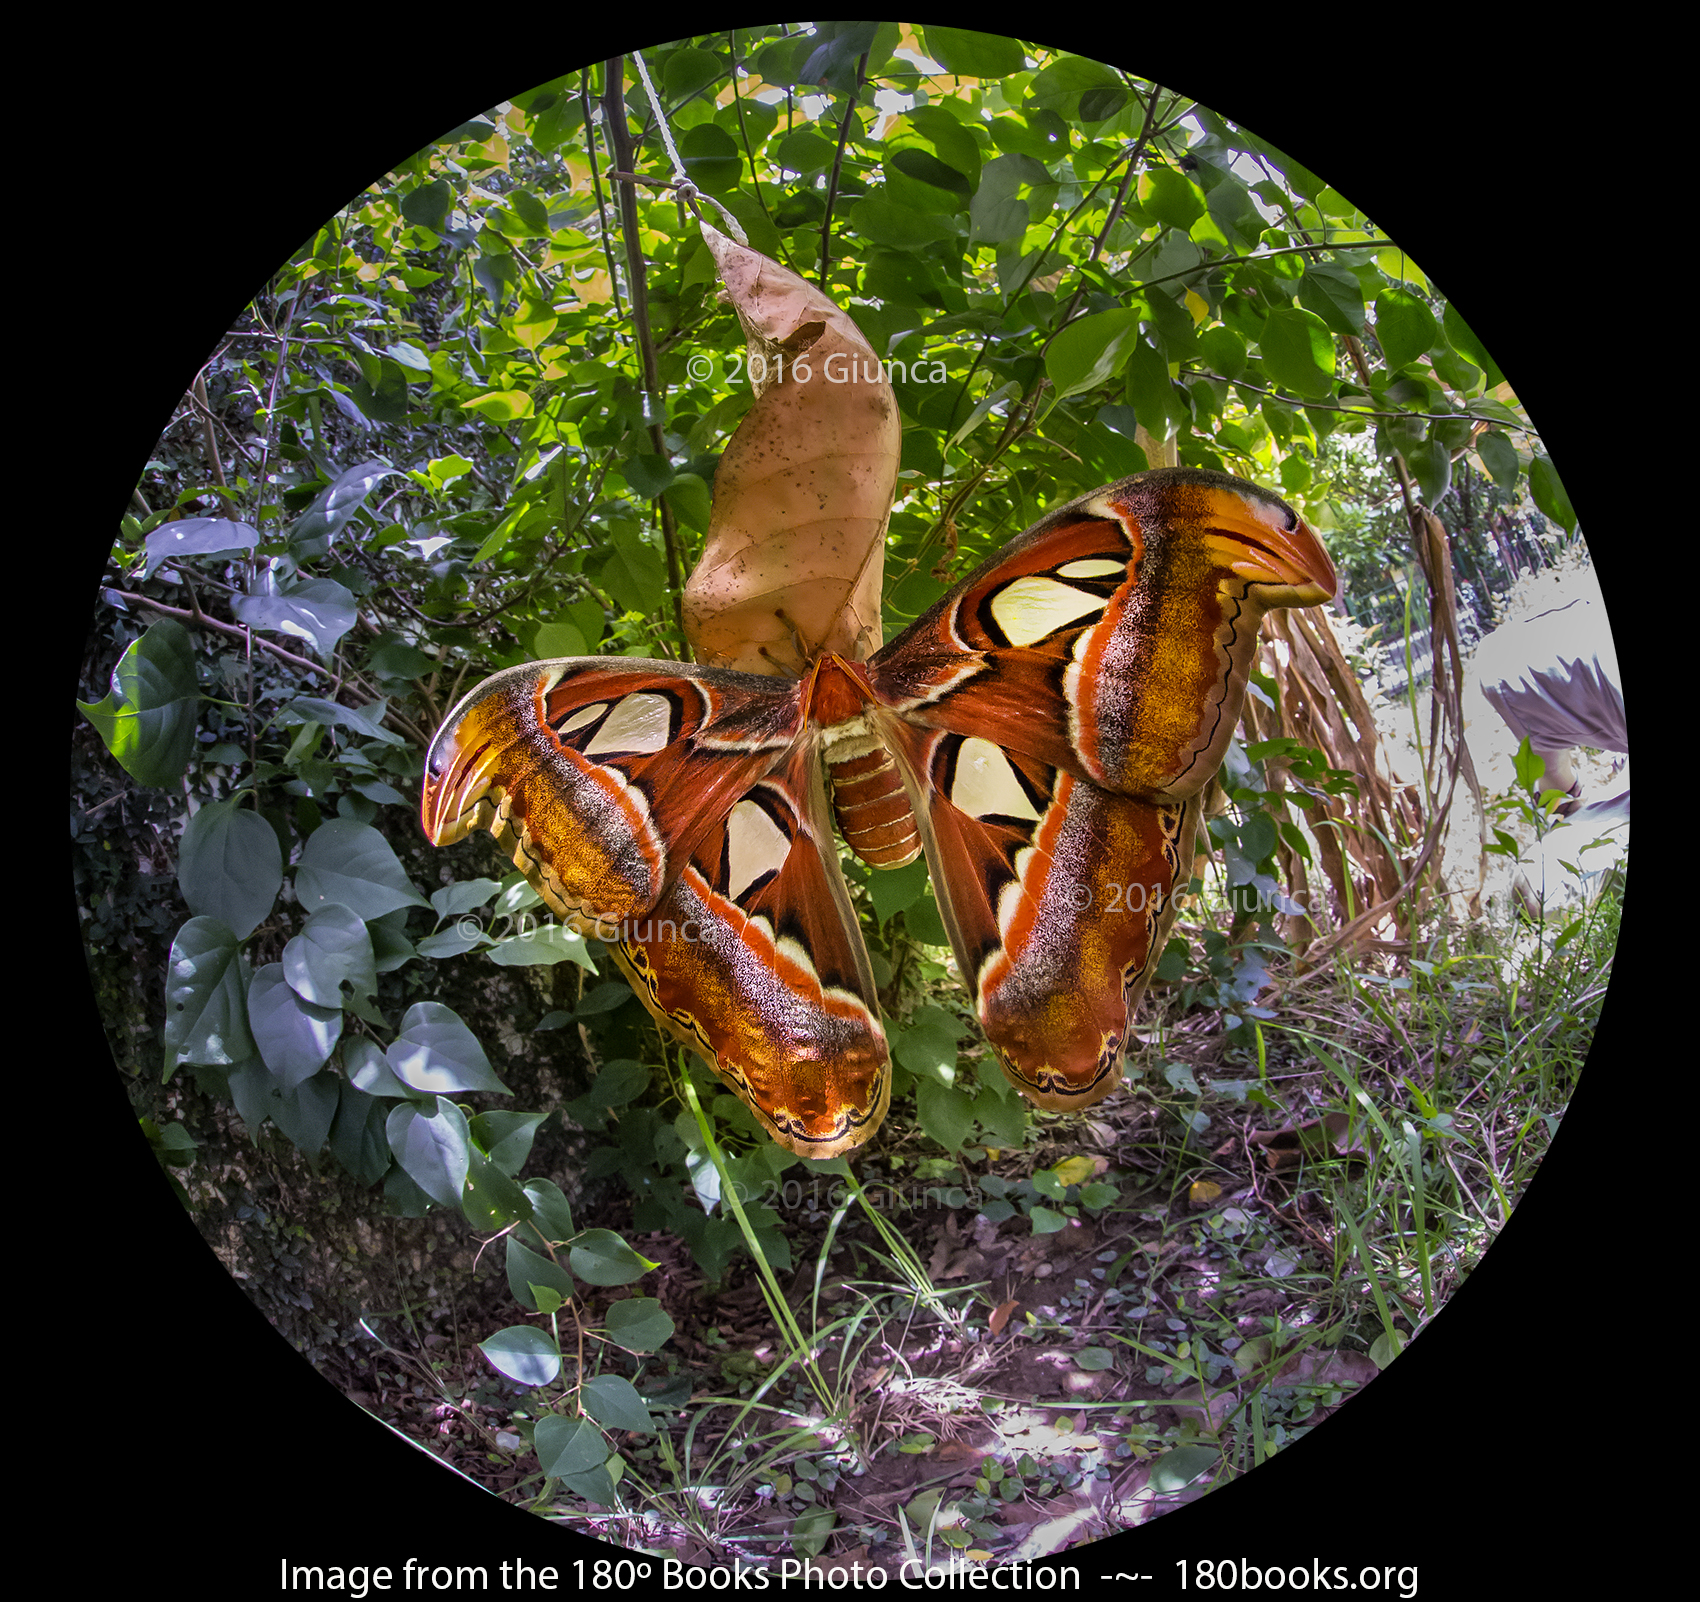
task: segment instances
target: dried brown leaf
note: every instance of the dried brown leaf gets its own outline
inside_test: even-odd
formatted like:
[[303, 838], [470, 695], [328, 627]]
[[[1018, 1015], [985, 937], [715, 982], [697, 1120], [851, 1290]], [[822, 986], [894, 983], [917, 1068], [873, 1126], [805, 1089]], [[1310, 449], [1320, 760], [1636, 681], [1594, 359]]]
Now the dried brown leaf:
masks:
[[1297, 1126], [1290, 1125], [1274, 1131], [1251, 1131], [1248, 1138], [1251, 1144], [1264, 1148], [1264, 1157], [1271, 1171], [1297, 1166], [1305, 1154], [1315, 1158], [1333, 1156], [1367, 1160], [1368, 1154], [1361, 1145], [1351, 1139], [1351, 1121], [1345, 1113], [1332, 1112]]
[[862, 660], [880, 645], [884, 541], [900, 458], [901, 425], [895, 399], [875, 353], [849, 316], [812, 284], [703, 223], [702, 231], [749, 342], [749, 369], [757, 399], [730, 441], [716, 473], [712, 514], [704, 553], [685, 588], [685, 630], [701, 663], [772, 675], [799, 674], [819, 655], [830, 652]]

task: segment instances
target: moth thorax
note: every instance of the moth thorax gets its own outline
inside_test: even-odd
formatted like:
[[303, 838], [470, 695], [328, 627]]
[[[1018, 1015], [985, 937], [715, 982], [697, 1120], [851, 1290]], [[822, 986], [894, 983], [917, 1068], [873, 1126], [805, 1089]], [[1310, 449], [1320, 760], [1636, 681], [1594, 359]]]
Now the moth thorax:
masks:
[[907, 791], [890, 751], [868, 728], [865, 719], [857, 717], [826, 731], [826, 756], [838, 826], [845, 841], [861, 860], [873, 867], [897, 868], [919, 856], [922, 844]]

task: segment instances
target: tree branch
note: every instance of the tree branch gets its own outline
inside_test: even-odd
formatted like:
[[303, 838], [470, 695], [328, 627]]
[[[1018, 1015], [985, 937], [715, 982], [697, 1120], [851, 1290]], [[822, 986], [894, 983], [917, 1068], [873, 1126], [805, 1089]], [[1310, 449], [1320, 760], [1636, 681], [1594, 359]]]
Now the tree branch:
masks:
[[[663, 397], [648, 311], [646, 266], [642, 254], [635, 190], [630, 184], [619, 187], [618, 196], [634, 323], [639, 347], [644, 388], [658, 403]], [[604, 122], [615, 167], [629, 171], [635, 165], [626, 121], [621, 58], [615, 58], [607, 64], [604, 94]], [[675, 619], [681, 639], [684, 635], [683, 598], [684, 577], [673, 511], [662, 495], [657, 497]], [[655, 454], [668, 459], [662, 424], [658, 418], [650, 423], [648, 430]]]
[[124, 591], [108, 586], [106, 591], [120, 599], [146, 607], [165, 616], [196, 626], [221, 632], [236, 639], [245, 641], [251, 638], [254, 643], [278, 658], [302, 670], [321, 675], [327, 679], [332, 677], [329, 668], [291, 652], [251, 633], [248, 629], [209, 617], [199, 609], [192, 611], [171, 606], [144, 595]]

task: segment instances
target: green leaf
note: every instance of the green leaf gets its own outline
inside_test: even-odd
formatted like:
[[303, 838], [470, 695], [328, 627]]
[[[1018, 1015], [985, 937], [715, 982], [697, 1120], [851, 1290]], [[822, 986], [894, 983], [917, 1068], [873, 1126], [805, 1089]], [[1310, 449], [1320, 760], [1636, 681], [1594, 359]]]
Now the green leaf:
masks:
[[516, 872], [503, 878], [501, 890], [492, 910], [496, 916], [505, 917], [541, 904], [541, 896], [525, 879], [523, 873]]
[[472, 920], [461, 919], [447, 928], [420, 939], [415, 948], [417, 954], [435, 960], [460, 956], [485, 944], [485, 936]]
[[410, 1101], [392, 1109], [386, 1121], [386, 1137], [400, 1167], [428, 1197], [448, 1207], [460, 1207], [470, 1165], [469, 1137], [464, 1116], [454, 1102], [438, 1097], [429, 1108]]
[[469, 1164], [467, 1181], [461, 1200], [463, 1214], [475, 1229], [492, 1233], [529, 1218], [532, 1210], [529, 1198], [513, 1179], [472, 1145], [468, 1150]]
[[1496, 485], [1502, 490], [1509, 491], [1515, 488], [1520, 469], [1515, 447], [1505, 434], [1489, 429], [1477, 437], [1475, 444], [1478, 455]]
[[1008, 1146], [1020, 1146], [1027, 1126], [1025, 1103], [1002, 1073], [995, 1068], [982, 1075], [980, 1085], [973, 1099], [973, 1116], [997, 1144]]
[[651, 453], [637, 454], [622, 465], [620, 471], [630, 488], [641, 498], [647, 500], [655, 498], [673, 480], [675, 473], [673, 465], [667, 457]]
[[865, 53], [870, 56], [869, 67], [874, 69], [873, 50], [881, 24], [867, 21], [817, 23], [815, 29], [817, 43], [813, 49], [800, 51], [804, 58], [797, 72], [797, 83], [820, 83], [831, 89], [847, 92], [854, 86], [858, 70], [858, 59]]
[[[386, 476], [401, 476], [399, 470], [382, 460], [376, 459], [360, 463], [341, 474], [290, 527], [288, 538], [292, 552], [299, 558], [312, 559], [325, 554], [329, 549], [332, 539], [345, 528], [378, 482]], [[402, 411], [405, 416], [405, 378], [401, 375]], [[397, 367], [391, 361], [386, 367]]]
[[373, 1185], [383, 1178], [392, 1161], [385, 1131], [388, 1110], [379, 1099], [342, 1079], [335, 1117], [328, 1137], [332, 1152], [340, 1164], [362, 1185]]
[[[833, 1507], [815, 1506], [800, 1511], [793, 1523], [790, 1534], [790, 1541], [794, 1551], [805, 1558], [818, 1557], [836, 1524], [837, 1512]], [[803, 1485], [799, 1490], [809, 1488]]]
[[271, 911], [282, 885], [283, 857], [276, 830], [253, 810], [241, 808], [238, 796], [203, 805], [185, 827], [180, 847], [177, 880], [184, 899], [194, 914], [221, 920], [239, 940], [246, 940]]
[[1126, 391], [1139, 423], [1157, 440], [1164, 440], [1174, 433], [1173, 423], [1179, 421], [1181, 404], [1170, 377], [1167, 363], [1162, 353], [1148, 341], [1140, 340], [1131, 352], [1127, 364]]
[[950, 940], [929, 885], [927, 891], [905, 911], [905, 927], [910, 937], [927, 944], [944, 947], [950, 946]]
[[962, 77], [998, 79], [1023, 70], [1026, 64], [1024, 48], [1013, 38], [939, 26], [928, 25], [922, 30], [928, 56], [948, 72]]
[[493, 1163], [510, 1176], [516, 1175], [529, 1156], [538, 1127], [549, 1114], [494, 1110], [479, 1114], [471, 1120], [470, 1131], [474, 1140], [485, 1152]]
[[415, 890], [383, 835], [369, 825], [334, 818], [321, 824], [308, 838], [296, 873], [295, 889], [298, 900], [310, 912], [334, 903], [348, 908], [366, 922], [408, 906], [429, 905]]
[[1257, 812], [1247, 819], [1240, 829], [1240, 845], [1246, 856], [1254, 863], [1261, 863], [1273, 855], [1279, 839], [1279, 831], [1276, 820], [1265, 812]]
[[[554, 1339], [547, 1331], [531, 1326], [510, 1326], [494, 1334], [479, 1344], [479, 1349], [497, 1371], [519, 1384], [534, 1388], [550, 1384], [560, 1375], [562, 1363], [561, 1355]], [[545, 1426], [558, 1421], [552, 1416], [539, 1422], [537, 1433], [541, 1438]]]
[[1067, 1184], [1055, 1171], [1042, 1169], [1035, 1172], [1032, 1178], [1033, 1185], [1036, 1190], [1054, 1200], [1063, 1201], [1067, 1191]]
[[523, 1187], [533, 1203], [532, 1227], [551, 1243], [564, 1243], [576, 1234], [569, 1205], [557, 1185], [546, 1179], [534, 1178], [526, 1181]]
[[1198, 351], [1203, 362], [1213, 372], [1231, 381], [1243, 376], [1248, 360], [1246, 342], [1240, 334], [1224, 324], [1203, 331], [1198, 337]]
[[1146, 213], [1171, 227], [1186, 231], [1206, 212], [1206, 202], [1202, 190], [1179, 171], [1167, 166], [1150, 167], [1140, 174], [1137, 189], [1139, 206]]
[[499, 424], [521, 420], [532, 416], [533, 406], [531, 397], [523, 391], [514, 390], [488, 391], [461, 403], [465, 409], [474, 412], [488, 421]]
[[238, 620], [254, 628], [294, 637], [311, 645], [322, 655], [329, 655], [340, 638], [354, 626], [357, 614], [353, 594], [334, 580], [321, 578], [308, 581], [280, 594], [236, 596], [231, 601], [232, 610]]
[[769, 153], [780, 166], [803, 175], [821, 171], [831, 165], [836, 153], [836, 146], [809, 127], [799, 127], [784, 137]]
[[1028, 92], [1043, 110], [1051, 111], [1066, 119], [1073, 120], [1081, 114], [1081, 97], [1084, 91], [1126, 89], [1119, 76], [1112, 68], [1088, 58], [1070, 55], [1061, 57], [1035, 75]]
[[1532, 460], [1529, 471], [1530, 486], [1536, 505], [1545, 515], [1561, 525], [1568, 533], [1574, 533], [1577, 523], [1577, 516], [1557, 471], [1548, 457], [1538, 454]]
[[501, 882], [486, 878], [479, 878], [467, 881], [460, 881], [431, 892], [428, 900], [440, 918], [447, 919], [473, 910], [486, 904], [501, 888]]
[[956, 1076], [957, 1044], [964, 1030], [952, 1015], [937, 1006], [928, 1005], [916, 1010], [911, 1026], [896, 1034], [892, 1046], [893, 1054], [902, 1065], [919, 1078], [947, 1086], [954, 1084]]
[[655, 1433], [653, 1421], [641, 1396], [630, 1383], [622, 1377], [604, 1374], [588, 1381], [582, 1387], [580, 1398], [586, 1412], [605, 1428], [626, 1430], [647, 1434]]
[[608, 1109], [627, 1105], [643, 1093], [650, 1080], [650, 1071], [640, 1063], [626, 1059], [618, 1059], [604, 1065], [585, 1094], [565, 1104], [563, 1110], [571, 1119], [587, 1128], [600, 1130], [606, 1126]]
[[1176, 1448], [1161, 1455], [1151, 1465], [1148, 1484], [1158, 1493], [1176, 1493], [1216, 1466], [1221, 1454], [1216, 1449], [1198, 1445], [1188, 1445]]
[[584, 1232], [572, 1241], [569, 1261], [572, 1273], [587, 1283], [606, 1286], [628, 1284], [659, 1265], [639, 1255], [618, 1235], [603, 1228]]
[[1451, 480], [1451, 454], [1439, 440], [1431, 436], [1421, 444], [1408, 451], [1402, 453], [1418, 483], [1424, 503], [1432, 510], [1449, 489]]
[[380, 1047], [373, 1041], [362, 1036], [344, 1040], [341, 1053], [344, 1070], [349, 1082], [366, 1094], [385, 1099], [407, 1099], [415, 1094], [395, 1077]]
[[[1021, 240], [1031, 220], [1029, 206], [1025, 201], [1012, 197], [987, 196], [983, 188], [975, 197], [971, 207], [972, 232], [971, 243], [997, 245]], [[1012, 159], [1000, 156], [999, 160]]]
[[222, 555], [251, 550], [259, 542], [258, 532], [247, 524], [226, 519], [199, 517], [165, 523], [148, 535], [145, 541], [145, 561], [138, 577], [146, 579], [168, 562], [188, 558]]
[[198, 915], [179, 928], [168, 958], [164, 1039], [166, 1079], [180, 1063], [226, 1066], [252, 1059], [256, 1051], [247, 1020], [248, 973], [234, 932], [216, 918]]
[[1504, 382], [1504, 375], [1480, 341], [1450, 302], [1443, 311], [1442, 324], [1448, 342], [1453, 349], [1483, 371], [1486, 389], [1492, 390]]
[[1015, 401], [1020, 394], [1020, 385], [1013, 380], [990, 389], [965, 420], [950, 437], [946, 449], [952, 448], [971, 433], [997, 405]]
[[455, 197], [453, 188], [447, 180], [441, 179], [415, 187], [400, 199], [399, 208], [404, 219], [415, 226], [440, 231], [448, 216]]
[[601, 571], [600, 584], [623, 610], [647, 616], [659, 608], [666, 591], [666, 571], [663, 557], [655, 548], [632, 533], [617, 536], [613, 555]]
[[704, 190], [717, 194], [736, 188], [743, 174], [743, 159], [739, 146], [730, 134], [713, 122], [704, 122], [687, 129], [679, 141], [679, 151], [689, 178]]
[[564, 925], [547, 924], [495, 943], [488, 952], [491, 961], [504, 966], [550, 965], [571, 960], [592, 973], [597, 972], [582, 935]]
[[1068, 1225], [1067, 1215], [1037, 1204], [1031, 1210], [1030, 1219], [1034, 1235], [1042, 1235], [1060, 1232]]
[[887, 159], [888, 183], [895, 183], [901, 193], [901, 179], [892, 180], [893, 172], [937, 192], [938, 198], [951, 197], [955, 204], [946, 204], [945, 209], [953, 213], [970, 197], [972, 190], [969, 177], [928, 150], [915, 146], [897, 148]]
[[439, 666], [438, 662], [404, 641], [391, 639], [373, 648], [368, 659], [370, 667], [381, 677], [390, 679], [415, 680], [425, 677]]
[[1260, 342], [1265, 370], [1276, 384], [1309, 398], [1323, 398], [1332, 392], [1335, 349], [1328, 328], [1314, 312], [1291, 307], [1275, 309], [1268, 315]]
[[[938, 158], [969, 181], [970, 190], [978, 184], [983, 167], [980, 146], [961, 121], [942, 106], [927, 104], [912, 106], [905, 116], [906, 127], [927, 141]], [[892, 142], [896, 148], [908, 143], [908, 135], [900, 130]]]
[[1046, 372], [1054, 387], [1058, 399], [1096, 387], [1113, 377], [1139, 340], [1139, 312], [1128, 309], [1115, 309], [1082, 317], [1065, 328], [1052, 341], [1045, 355]]
[[496, 1076], [478, 1040], [454, 1010], [438, 1002], [418, 1002], [409, 1007], [403, 1018], [401, 1031], [387, 1050], [386, 1059], [397, 1078], [415, 1092], [444, 1094], [462, 1091], [509, 1092]]
[[1371, 1344], [1367, 1354], [1379, 1370], [1385, 1370], [1403, 1350], [1404, 1340], [1397, 1332], [1383, 1331]]
[[1114, 1362], [1114, 1354], [1107, 1349], [1096, 1347], [1087, 1347], [1079, 1349], [1074, 1355], [1075, 1364], [1081, 1369], [1090, 1372], [1101, 1372], [1110, 1369]]
[[173, 1123], [161, 1129], [149, 1118], [143, 1117], [140, 1122], [153, 1148], [162, 1161], [169, 1166], [185, 1166], [193, 1163], [198, 1149], [197, 1144], [181, 1123]]
[[707, 484], [700, 476], [688, 472], [678, 474], [663, 492], [663, 497], [684, 526], [699, 534], [706, 532], [710, 519], [712, 507], [711, 493]]
[[683, 99], [727, 76], [728, 68], [714, 52], [698, 48], [687, 47], [676, 50], [667, 57], [662, 74], [662, 90], [669, 99]]
[[383, 726], [381, 721], [387, 710], [387, 700], [380, 699], [363, 708], [352, 708], [322, 697], [296, 696], [285, 710], [304, 721], [345, 728], [365, 738], [391, 745], [406, 745], [405, 739]]
[[964, 1092], [945, 1086], [930, 1079], [918, 1082], [916, 1091], [918, 1119], [924, 1132], [949, 1151], [959, 1150], [973, 1128], [973, 1102]]
[[248, 1021], [262, 1059], [284, 1089], [292, 1090], [317, 1073], [323, 1066], [341, 1035], [344, 1020], [341, 1008], [317, 1006], [302, 1000], [288, 985], [282, 963], [269, 963], [254, 973], [248, 992]]
[[1306, 269], [1299, 285], [1298, 298], [1302, 306], [1318, 315], [1332, 332], [1339, 335], [1357, 336], [1363, 332], [1366, 314], [1362, 288], [1355, 274], [1338, 263], [1311, 263]]
[[199, 703], [193, 648], [188, 632], [175, 621], [165, 619], [153, 624], [127, 648], [113, 672], [109, 694], [98, 703], [76, 703], [98, 731], [111, 754], [139, 783], [162, 788], [175, 786], [181, 779], [193, 747]]
[[881, 924], [887, 923], [894, 914], [911, 906], [925, 893], [928, 885], [928, 870], [923, 857], [900, 868], [875, 870], [869, 878], [868, 891], [875, 913]]
[[407, 908], [402, 908], [378, 918], [365, 920], [373, 942], [377, 971], [381, 974], [393, 971], [411, 961], [416, 954], [415, 949], [403, 932]]
[[524, 1307], [533, 1312], [537, 1311], [537, 1302], [530, 1287], [534, 1285], [553, 1292], [564, 1301], [573, 1295], [572, 1277], [555, 1262], [522, 1244], [514, 1232], [507, 1234], [505, 1248], [506, 1273], [511, 1294]]
[[1434, 344], [1438, 329], [1436, 318], [1421, 296], [1398, 285], [1389, 285], [1377, 295], [1375, 334], [1390, 367], [1399, 368], [1414, 362]]
[[564, 1479], [585, 1474], [600, 1467], [610, 1455], [606, 1439], [595, 1424], [584, 1418], [568, 1418], [553, 1413], [538, 1421], [534, 1435], [534, 1444], [543, 1473]]
[[857, 233], [877, 244], [904, 251], [915, 250], [927, 244], [958, 237], [957, 229], [947, 218], [911, 210], [877, 193], [860, 199], [850, 207], [847, 215], [851, 226]]
[[631, 1298], [612, 1304], [608, 1311], [607, 1331], [609, 1338], [626, 1350], [638, 1353], [656, 1352], [674, 1334], [675, 1324], [657, 1300], [650, 1298]]
[[349, 997], [372, 997], [378, 985], [372, 941], [364, 923], [345, 906], [329, 906], [310, 916], [302, 931], [285, 945], [282, 960], [284, 975], [293, 990], [304, 1000], [323, 1007], [344, 1007]]
[[321, 1072], [288, 1089], [274, 1083], [267, 1104], [267, 1112], [275, 1125], [308, 1159], [315, 1158], [322, 1149], [330, 1133], [339, 1104], [341, 1081], [333, 1073]]

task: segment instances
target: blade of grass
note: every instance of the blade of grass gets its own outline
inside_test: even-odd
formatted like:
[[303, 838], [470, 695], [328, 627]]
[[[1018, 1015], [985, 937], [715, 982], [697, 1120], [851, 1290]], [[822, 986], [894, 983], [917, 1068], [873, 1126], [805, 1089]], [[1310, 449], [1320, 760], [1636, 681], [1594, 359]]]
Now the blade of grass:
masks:
[[724, 1156], [715, 1137], [711, 1121], [701, 1103], [687, 1066], [680, 1076], [684, 1096], [705, 1142], [705, 1147], [720, 1179], [722, 1204], [730, 1207], [758, 1269], [759, 1281], [771, 1316], [790, 1350], [790, 1359], [803, 1364], [810, 1384], [825, 1409], [831, 1407], [831, 1399], [814, 1365], [806, 1361], [812, 1350], [796, 1321], [739, 1197], [737, 1186], [726, 1169]]

